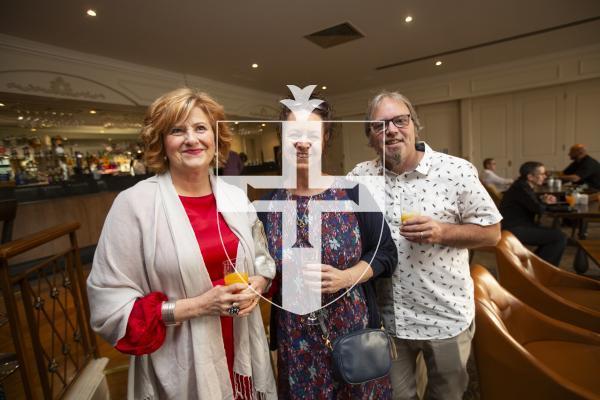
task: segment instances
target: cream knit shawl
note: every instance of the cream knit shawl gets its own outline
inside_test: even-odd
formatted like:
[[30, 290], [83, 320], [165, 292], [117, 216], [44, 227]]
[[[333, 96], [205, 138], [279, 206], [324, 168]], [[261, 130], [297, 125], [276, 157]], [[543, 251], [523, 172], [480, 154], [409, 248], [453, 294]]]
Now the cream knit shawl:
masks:
[[[88, 282], [92, 328], [114, 346], [125, 334], [129, 315], [136, 299], [155, 291], [162, 291], [171, 300], [198, 296], [212, 288], [193, 229], [175, 190], [169, 172], [145, 180], [117, 196], [106, 219], [94, 258], [93, 266]], [[164, 344], [152, 354], [131, 357], [129, 372], [128, 399], [234, 399], [230, 380], [218, 316], [204, 316], [187, 321], [177, 327], [168, 327]], [[234, 318], [234, 340], [235, 350], [234, 373], [236, 378], [251, 377], [255, 391], [253, 397], [264, 399], [277, 399], [276, 390], [260, 311], [258, 307], [247, 318]], [[239, 239], [237, 267], [246, 269], [250, 275], [259, 274], [272, 279], [275, 274], [274, 268], [254, 261], [256, 257], [251, 229], [256, 220], [256, 212], [221, 212], [229, 227]], [[211, 184], [220, 210], [248, 210], [248, 199], [241, 190], [211, 176]]]

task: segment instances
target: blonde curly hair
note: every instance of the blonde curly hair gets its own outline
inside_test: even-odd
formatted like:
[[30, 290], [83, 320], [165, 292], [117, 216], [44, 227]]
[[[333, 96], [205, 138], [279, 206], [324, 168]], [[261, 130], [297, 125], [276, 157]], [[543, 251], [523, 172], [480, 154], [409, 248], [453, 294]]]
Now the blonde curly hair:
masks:
[[[217, 121], [225, 120], [225, 114], [223, 106], [218, 103], [205, 93], [197, 90], [185, 87], [174, 90], [163, 95], [154, 101], [147, 110], [140, 136], [145, 146], [145, 160], [147, 168], [152, 172], [159, 174], [168, 171], [169, 165], [164, 146], [164, 138], [177, 123], [186, 120], [195, 107], [199, 107], [207, 116], [215, 136], [215, 140], [218, 144], [218, 160], [221, 167], [227, 160], [232, 140], [232, 135], [227, 123], [220, 124], [217, 136]], [[211, 160], [211, 166], [215, 166], [215, 160]]]

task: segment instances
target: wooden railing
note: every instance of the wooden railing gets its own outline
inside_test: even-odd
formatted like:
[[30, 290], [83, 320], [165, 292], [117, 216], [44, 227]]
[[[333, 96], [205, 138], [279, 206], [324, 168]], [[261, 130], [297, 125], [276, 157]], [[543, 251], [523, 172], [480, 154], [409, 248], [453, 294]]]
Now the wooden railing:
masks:
[[[57, 399], [63, 396], [91, 359], [99, 357], [95, 336], [91, 330], [88, 300], [75, 231], [81, 226], [77, 221], [59, 225], [5, 244], [0, 246], [0, 287], [4, 301], [15, 351], [20, 364], [19, 368], [25, 397], [29, 399], [41, 398], [48, 399]], [[12, 271], [9, 263], [12, 258], [63, 237], [68, 237], [68, 244], [66, 249], [18, 272]], [[26, 324], [21, 319], [20, 313], [24, 313]]]

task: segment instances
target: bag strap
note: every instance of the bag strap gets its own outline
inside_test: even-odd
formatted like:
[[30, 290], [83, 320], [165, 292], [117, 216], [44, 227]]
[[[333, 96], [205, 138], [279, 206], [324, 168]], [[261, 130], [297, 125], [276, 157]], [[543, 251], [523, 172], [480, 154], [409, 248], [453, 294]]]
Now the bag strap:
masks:
[[333, 348], [331, 342], [329, 338], [329, 333], [326, 327], [323, 315], [322, 313], [317, 311], [317, 315], [319, 323], [319, 325], [322, 331], [322, 335], [321, 336], [324, 341], [325, 346], [331, 350], [333, 350]]

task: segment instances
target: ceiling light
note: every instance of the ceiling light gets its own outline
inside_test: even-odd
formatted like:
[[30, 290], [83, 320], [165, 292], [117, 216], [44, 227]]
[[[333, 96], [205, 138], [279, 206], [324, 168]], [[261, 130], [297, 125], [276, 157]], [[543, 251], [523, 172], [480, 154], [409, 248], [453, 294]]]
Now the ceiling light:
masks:
[[92, 9], [88, 9], [86, 12], [86, 13], [88, 16], [95, 17], [97, 15], [96, 11]]
[[17, 120], [18, 118], [18, 120], [22, 120], [25, 118], [22, 116], [18, 116]]
[[321, 88], [322, 90], [326, 90], [327, 88], [327, 86], [322, 86]]
[[4, 107], [5, 105], [5, 104], [0, 102], [0, 107]]
[[96, 110], [90, 110], [89, 113], [92, 114], [96, 114], [97, 113]]
[[35, 128], [31, 128], [31, 132], [34, 132], [38, 130]]
[[435, 62], [435, 66], [440, 66], [442, 65], [442, 61], [438, 60]]
[[409, 16], [406, 17], [405, 20], [406, 23], [409, 23], [413, 21], [413, 17], [409, 15]]
[[262, 127], [266, 127], [266, 124], [264, 123], [261, 124]]
[[105, 131], [104, 130], [100, 130], [100, 133], [105, 133]]
[[252, 68], [256, 69], [260, 66], [256, 63], [253, 63], [251, 66]]

